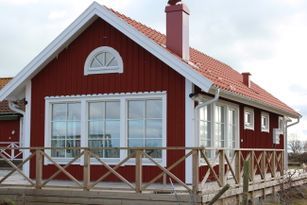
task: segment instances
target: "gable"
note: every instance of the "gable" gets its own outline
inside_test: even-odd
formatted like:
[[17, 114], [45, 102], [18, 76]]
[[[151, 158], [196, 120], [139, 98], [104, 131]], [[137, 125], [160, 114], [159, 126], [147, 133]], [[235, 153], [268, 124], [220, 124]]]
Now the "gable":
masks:
[[[102, 19], [97, 19], [82, 33], [61, 52], [37, 74], [32, 79], [32, 94], [38, 101], [47, 96], [76, 95], [108, 93], [145, 92], [158, 91], [168, 91], [170, 86], [177, 87], [178, 92], [184, 93], [184, 78], [179, 74], [163, 62], [140, 46]], [[116, 50], [121, 56], [124, 65], [124, 69], [123, 73], [115, 73], [88, 75], [84, 75], [84, 65], [87, 57], [93, 50], [101, 46], [107, 46]]]
[[6, 99], [16, 99], [24, 97], [19, 93], [24, 91], [25, 84], [29, 81], [68, 45], [83, 31], [94, 21], [98, 18], [103, 19], [125, 35], [151, 53], [187, 79], [205, 91], [209, 90], [212, 84], [206, 77], [200, 75], [195, 71], [191, 69], [189, 65], [173, 54], [168, 51], [152, 40], [147, 37], [132, 26], [120, 18], [107, 8], [98, 4], [95, 2], [85, 11], [66, 29], [45, 49], [22, 70], [4, 89], [0, 91], [0, 101]]

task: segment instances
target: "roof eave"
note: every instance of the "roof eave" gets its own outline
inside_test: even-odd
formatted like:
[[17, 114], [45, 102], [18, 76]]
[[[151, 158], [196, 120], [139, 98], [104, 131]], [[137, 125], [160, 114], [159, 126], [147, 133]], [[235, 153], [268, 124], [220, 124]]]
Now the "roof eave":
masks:
[[[288, 111], [281, 109], [271, 105], [254, 99], [249, 97], [232, 92], [222, 89], [221, 88], [220, 96], [230, 100], [236, 101], [251, 106], [267, 111], [275, 113], [280, 115], [289, 117], [294, 118], [301, 118], [302, 116], [301, 114], [297, 113], [288, 112]], [[212, 86], [212, 87], [211, 91], [208, 91], [212, 94], [214, 93], [216, 89], [219, 89], [216, 86]]]

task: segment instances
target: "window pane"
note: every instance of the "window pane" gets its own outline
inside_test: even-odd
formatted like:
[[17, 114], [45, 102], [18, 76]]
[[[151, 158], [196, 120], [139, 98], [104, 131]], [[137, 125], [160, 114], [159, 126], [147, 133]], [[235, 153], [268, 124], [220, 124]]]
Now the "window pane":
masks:
[[102, 158], [104, 157], [103, 154], [104, 150], [100, 149], [95, 149], [95, 148], [99, 148], [103, 147], [103, 142], [104, 144], [103, 140], [89, 140], [88, 143], [88, 147], [90, 148], [94, 148], [93, 150], [90, 150], [97, 155]]
[[106, 102], [106, 119], [119, 119], [120, 117], [120, 102]]
[[52, 139], [56, 138], [57, 139], [65, 139], [66, 133], [66, 122], [53, 122], [51, 126], [52, 126]]
[[145, 146], [144, 141], [144, 139], [129, 139], [128, 142], [128, 146], [131, 147], [144, 147]]
[[117, 62], [114, 56], [110, 53], [106, 53], [106, 66], [116, 66], [117, 64]]
[[66, 104], [53, 104], [52, 107], [52, 121], [62, 121], [66, 120], [66, 116], [67, 106]]
[[144, 120], [129, 120], [128, 123], [128, 138], [144, 138], [145, 130], [145, 125]]
[[[109, 149], [111, 150], [106, 149], [105, 152], [105, 156], [103, 157], [108, 158], [119, 158], [120, 152], [120, 150], [118, 149]], [[119, 139], [115, 139], [111, 138], [113, 139], [105, 140], [105, 147], [108, 147], [115, 148], [120, 146], [120, 142]]]
[[68, 104], [68, 120], [75, 121], [80, 121], [81, 117], [81, 108], [80, 103], [72, 103]]
[[[146, 142], [145, 146], [148, 147], [162, 147], [162, 141], [160, 140], [146, 140]], [[162, 150], [146, 150], [146, 153], [150, 155], [151, 157], [156, 158], [161, 158], [162, 156]]]
[[146, 103], [147, 103], [146, 106], [146, 116], [147, 114], [146, 118], [162, 118], [162, 101], [160, 100], [147, 100]]
[[162, 120], [147, 120], [146, 123], [146, 138], [162, 138]]
[[[73, 148], [80, 147], [80, 140], [67, 140], [66, 143], [66, 148]], [[78, 149], [66, 149], [66, 157], [72, 158], [70, 157], [76, 157], [80, 152], [80, 150]]]
[[141, 119], [145, 118], [145, 101], [129, 101], [128, 104], [128, 118], [131, 119]]
[[[54, 157], [65, 157], [65, 150], [63, 149], [51, 149], [51, 156]], [[65, 140], [52, 140], [51, 143], [51, 147], [54, 148], [64, 148], [65, 146]]]
[[79, 138], [80, 140], [80, 138], [81, 126], [80, 128], [81, 123], [79, 122], [68, 122], [67, 125], [67, 138]]
[[106, 129], [105, 138], [107, 139], [120, 138], [120, 121], [118, 120], [114, 121], [106, 121]]
[[105, 109], [105, 103], [103, 102], [100, 102], [96, 103], [89, 103], [89, 119], [92, 120], [103, 120], [105, 115], [104, 113]]
[[104, 133], [104, 121], [92, 121], [94, 122], [89, 122], [89, 138], [102, 138]]

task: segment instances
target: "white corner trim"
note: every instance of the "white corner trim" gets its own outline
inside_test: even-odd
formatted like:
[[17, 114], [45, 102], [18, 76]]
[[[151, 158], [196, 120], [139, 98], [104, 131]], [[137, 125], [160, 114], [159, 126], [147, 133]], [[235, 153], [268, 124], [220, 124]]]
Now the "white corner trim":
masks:
[[[193, 86], [192, 82], [187, 79], [185, 79], [185, 147], [193, 147], [197, 146], [195, 134], [196, 131], [193, 129], [195, 129], [194, 122], [195, 124], [194, 113], [194, 102], [190, 97], [189, 95], [194, 92]], [[192, 182], [192, 158], [188, 157], [185, 162], [185, 182], [189, 184], [193, 183]], [[186, 150], [186, 155], [187, 153], [191, 150]]]
[[[123, 61], [119, 53], [114, 48], [106, 46], [102, 46], [93, 50], [88, 56], [85, 62], [84, 69], [84, 75], [98, 74], [115, 73], [123, 73]], [[118, 65], [114, 66], [110, 66], [106, 65], [102, 67], [95, 68], [91, 68], [91, 64], [94, 59], [98, 54], [103, 53], [103, 52], [110, 53], [117, 62]], [[110, 62], [106, 62], [104, 63], [108, 63]]]
[[[30, 147], [31, 125], [31, 89], [32, 91], [31, 85], [31, 81], [30, 81], [26, 83], [25, 98], [25, 99], [27, 103], [25, 107], [24, 125], [23, 128], [23, 144], [22, 142], [23, 147]], [[28, 162], [23, 165], [23, 171], [28, 177], [30, 174], [30, 167], [29, 162]], [[30, 151], [29, 149], [25, 149], [23, 152], [23, 159], [25, 159], [30, 156]]]
[[7, 98], [13, 98], [12, 94], [13, 94], [15, 90], [24, 85], [25, 82], [30, 79], [42, 69], [47, 64], [73, 40], [92, 22], [99, 17], [123, 33], [172, 68], [180, 74], [192, 82], [203, 90], [208, 91], [212, 85], [212, 82], [193, 69], [184, 61], [171, 53], [157, 43], [150, 39], [123, 20], [118, 17], [110, 10], [105, 7], [98, 4], [99, 3], [94, 2], [69, 26], [53, 41], [18, 74], [0, 91], [0, 101], [1, 101]]

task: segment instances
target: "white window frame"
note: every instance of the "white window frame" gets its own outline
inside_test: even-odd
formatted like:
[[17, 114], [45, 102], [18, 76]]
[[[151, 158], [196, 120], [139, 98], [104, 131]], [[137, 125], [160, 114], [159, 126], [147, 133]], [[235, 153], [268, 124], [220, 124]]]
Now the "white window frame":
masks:
[[[94, 95], [65, 96], [47, 97], [45, 99], [45, 127], [44, 146], [50, 148], [51, 146], [51, 128], [52, 108], [52, 104], [56, 103], [79, 102], [81, 103], [81, 147], [88, 147], [88, 103], [91, 102], [109, 101], [120, 100], [120, 147], [127, 147], [128, 137], [127, 128], [128, 130], [127, 121], [127, 109], [129, 100], [139, 100], [162, 99], [162, 147], [166, 147], [167, 143], [167, 127], [166, 129], [167, 121], [166, 123], [167, 115], [167, 95], [165, 91], [162, 92], [134, 93], [106, 94]], [[126, 158], [127, 154], [127, 150], [122, 149], [120, 152], [120, 158], [103, 158], [102, 160], [107, 163], [111, 165], [116, 165], [120, 161]], [[166, 150], [162, 150], [162, 159], [154, 159], [158, 162], [163, 166], [166, 166]], [[62, 164], [66, 164], [73, 159], [71, 158], [53, 158], [57, 163]], [[148, 165], [150, 166], [155, 165], [149, 160], [143, 157], [143, 165]], [[122, 166], [129, 165], [134, 165], [136, 160], [131, 159]], [[72, 164], [83, 164], [83, 157], [80, 159]], [[92, 159], [91, 163], [95, 165], [96, 164], [100, 164], [96, 159]], [[45, 165], [51, 164], [53, 163], [46, 159], [44, 161]], [[50, 149], [45, 150], [50, 157], [51, 153]]]
[[[265, 112], [261, 112], [261, 123], [260, 124], [261, 128], [261, 132], [265, 132], [269, 133], [270, 131], [270, 117], [269, 113]], [[262, 120], [263, 118], [267, 118], [267, 126], [265, 127], [263, 127], [263, 120]]]
[[[235, 147], [232, 149], [236, 149], [239, 148], [240, 144], [240, 116], [239, 111], [240, 113], [239, 105], [226, 101], [222, 100], [218, 100], [218, 101], [209, 105], [209, 106], [213, 106], [211, 108], [211, 141], [212, 147], [209, 148], [217, 148], [215, 149], [223, 148], [227, 149], [230, 148], [226, 145], [228, 145], [228, 134], [228, 111], [230, 110], [234, 110], [236, 111], [236, 115], [237, 125], [236, 132]], [[215, 126], [215, 120], [216, 116], [214, 114], [215, 110], [215, 106], [221, 106], [225, 107], [225, 121], [224, 125], [225, 133], [225, 147], [215, 147], [216, 141], [217, 141], [216, 136], [214, 132]], [[200, 112], [197, 112], [197, 119], [198, 119], [196, 123], [197, 124], [196, 137], [197, 135], [196, 143], [197, 141], [197, 146], [200, 146], [200, 119], [200, 115], [199, 117]], [[216, 159], [215, 158], [215, 153], [213, 150], [210, 160]], [[209, 100], [212, 98], [207, 97], [204, 99]], [[202, 159], [200, 163], [205, 164], [205, 163]]]
[[[250, 130], [254, 130], [255, 120], [254, 109], [246, 107], [244, 107], [244, 129]], [[249, 123], [246, 122], [246, 114], [250, 114], [251, 118], [251, 122]]]
[[[114, 48], [106, 46], [102, 46], [95, 49], [89, 54], [85, 62], [84, 67], [84, 74], [85, 76], [94, 74], [98, 74], [117, 73], [123, 73], [123, 61], [119, 53]], [[94, 57], [101, 52], [106, 52], [112, 54], [115, 58], [117, 60], [118, 66], [110, 67], [111, 68], [105, 67], [91, 68], [91, 63]]]

